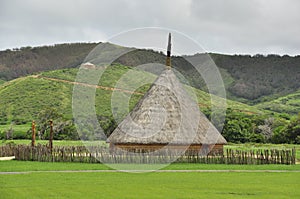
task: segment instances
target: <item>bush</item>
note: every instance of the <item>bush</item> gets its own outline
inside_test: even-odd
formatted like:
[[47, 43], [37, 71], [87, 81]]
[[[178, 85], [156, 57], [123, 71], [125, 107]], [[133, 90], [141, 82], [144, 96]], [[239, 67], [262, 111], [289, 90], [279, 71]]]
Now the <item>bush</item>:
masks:
[[28, 136], [26, 132], [14, 131], [13, 134], [12, 138], [15, 139], [31, 139], [31, 136]]
[[25, 124], [29, 121], [23, 118], [20, 118], [16, 117], [11, 121], [16, 125], [17, 125]]

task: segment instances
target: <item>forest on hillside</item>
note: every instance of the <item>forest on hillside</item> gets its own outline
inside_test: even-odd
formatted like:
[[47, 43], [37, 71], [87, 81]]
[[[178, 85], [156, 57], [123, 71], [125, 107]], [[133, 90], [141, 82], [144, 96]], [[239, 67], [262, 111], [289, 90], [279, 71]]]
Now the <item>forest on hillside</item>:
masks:
[[65, 68], [71, 68], [78, 67], [82, 63], [84, 59], [87, 55], [96, 45], [96, 43], [75, 43], [73, 44], [57, 44], [52, 46], [30, 47], [15, 48], [11, 50], [0, 51], [0, 79], [5, 80], [11, 80], [23, 76], [38, 72], [58, 69]]

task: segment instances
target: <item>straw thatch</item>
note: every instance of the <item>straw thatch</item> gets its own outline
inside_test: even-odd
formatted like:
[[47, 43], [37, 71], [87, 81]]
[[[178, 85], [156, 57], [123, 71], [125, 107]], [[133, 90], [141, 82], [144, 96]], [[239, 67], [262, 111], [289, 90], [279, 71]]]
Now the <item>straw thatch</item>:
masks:
[[124, 119], [113, 132], [106, 142], [113, 144], [127, 144], [151, 145], [155, 144], [162, 145], [202, 145], [206, 144], [211, 145], [215, 144], [220, 145], [226, 144], [226, 141], [223, 137], [199, 109], [197, 103], [192, 100], [183, 87], [171, 69], [167, 69], [158, 77], [149, 90], [130, 113]]

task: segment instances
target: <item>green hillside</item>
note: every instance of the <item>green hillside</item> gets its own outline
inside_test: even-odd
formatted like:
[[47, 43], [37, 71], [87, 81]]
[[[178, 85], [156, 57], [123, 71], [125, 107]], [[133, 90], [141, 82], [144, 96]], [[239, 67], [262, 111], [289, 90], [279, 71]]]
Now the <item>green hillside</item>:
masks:
[[[39, 131], [44, 128], [41, 124], [48, 125], [48, 120], [52, 118], [44, 117], [41, 119], [40, 115], [46, 114], [50, 115], [53, 108], [57, 111], [57, 115], [62, 115], [62, 118], [57, 117], [55, 121], [55, 139], [79, 139], [76, 129], [72, 120], [72, 96], [74, 80], [79, 70], [75, 68], [44, 72], [35, 75], [19, 78], [0, 85], [0, 137], [5, 138], [9, 133], [12, 128], [14, 132], [13, 137], [18, 139], [25, 138], [30, 138], [30, 134], [25, 135], [30, 126], [31, 120], [36, 120], [39, 125]], [[227, 100], [227, 108], [224, 128], [222, 128], [222, 121], [218, 112], [214, 113], [215, 125], [229, 142], [263, 142], [286, 143], [298, 143], [300, 138], [296, 139], [290, 131], [294, 130], [293, 126], [298, 124], [296, 118], [282, 117], [277, 113], [262, 106], [262, 104], [255, 106], [251, 106], [238, 102]], [[125, 117], [127, 113], [124, 105], [119, 106], [117, 112], [117, 119], [112, 116], [111, 100], [112, 96], [121, 100], [117, 104], [124, 102], [123, 97], [129, 97], [129, 110], [131, 110], [143, 95], [150, 88], [150, 82], [154, 81], [156, 77], [154, 74], [139, 70], [135, 68], [116, 64], [111, 66], [86, 70], [82, 70], [82, 75], [91, 74], [97, 74], [99, 71], [103, 73], [98, 85], [92, 85], [97, 87], [95, 95], [95, 107], [98, 120], [106, 135], [110, 134], [116, 126], [118, 121]], [[198, 100], [199, 106], [203, 113], [211, 118], [210, 110], [211, 106], [210, 95], [205, 92], [189, 86], [185, 85], [188, 92], [194, 92]], [[295, 105], [299, 96], [299, 92], [294, 95], [289, 95], [288, 100], [286, 104]], [[267, 137], [264, 130], [267, 124], [274, 132], [271, 137]], [[136, 88], [131, 86], [143, 81], [147, 78], [149, 83]], [[83, 135], [86, 140], [89, 136], [89, 127], [86, 127], [87, 134]], [[47, 139], [47, 129], [44, 129], [44, 133], [42, 139]], [[220, 103], [222, 99], [217, 99], [216, 107]], [[287, 111], [283, 108], [280, 113]], [[93, 86], [86, 84], [82, 86]], [[263, 112], [260, 108], [264, 108]], [[131, 91], [134, 93], [127, 93]]]
[[[116, 83], [120, 78], [124, 74], [133, 68], [120, 65], [115, 65], [110, 67], [105, 71], [100, 80], [99, 85], [104, 86], [110, 87], [114, 87]], [[79, 69], [64, 69], [62, 70], [58, 70], [40, 73], [40, 77], [47, 77], [67, 80], [70, 81], [74, 81], [77, 73]], [[192, 87], [186, 86], [187, 89], [191, 91], [191, 90], [197, 95], [200, 108], [203, 110], [210, 107], [210, 95], [207, 93], [198, 89]], [[229, 108], [243, 112], [260, 113], [262, 112], [260, 110], [252, 106], [230, 100], [227, 100], [227, 104]], [[156, 76], [150, 73], [144, 72], [140, 72], [144, 75], [136, 75], [134, 79], [130, 79], [130, 81], [139, 81], [139, 78], [145, 78], [145, 76], [150, 77], [154, 82]], [[148, 89], [150, 85], [147, 85], [138, 89], [137, 92], [145, 93]]]
[[66, 116], [70, 117], [71, 113], [70, 108], [71, 100], [70, 96], [72, 89], [72, 85], [47, 80], [43, 79], [34, 78], [33, 76], [28, 76], [11, 81], [5, 84], [0, 87], [0, 97], [1, 123], [6, 123], [11, 121], [24, 122], [28, 122], [35, 118], [36, 115], [42, 110], [46, 109], [50, 107], [58, 107]]
[[[36, 118], [36, 117], [40, 111], [53, 107], [59, 110], [60, 113], [64, 115], [65, 118], [70, 119], [72, 118], [71, 105], [71, 98], [73, 86], [72, 82], [73, 82], [79, 69], [63, 69], [41, 73], [37, 76], [31, 76], [19, 78], [3, 84], [0, 88], [0, 97], [1, 123], [5, 124], [11, 121], [28, 122]], [[120, 65], [115, 65], [107, 68], [103, 74], [101, 79], [98, 85], [106, 87], [115, 87], [120, 77], [132, 68]], [[96, 98], [96, 106], [97, 114], [107, 117], [111, 117], [111, 112], [110, 108], [111, 104], [111, 98], [112, 90], [97, 89]], [[210, 108], [210, 95], [204, 92], [193, 88], [187, 88], [194, 91], [198, 98], [199, 103], [201, 110], [206, 110]], [[228, 100], [228, 107], [237, 111], [255, 113], [261, 113], [258, 109], [241, 103]], [[156, 76], [146, 72], [136, 71], [137, 75], [133, 81], [140, 81], [147, 76], [154, 80]], [[131, 97], [131, 109], [143, 95], [137, 94], [133, 94]], [[135, 91], [138, 92], [145, 93], [148, 89], [150, 85], [146, 85]], [[58, 80], [66, 80], [70, 82], [63, 82]]]
[[[85, 60], [86, 55], [98, 44], [94, 43], [88, 44], [64, 44], [32, 48], [28, 47], [19, 49], [0, 51], [0, 139], [23, 138], [30, 138], [24, 133], [29, 129], [31, 120], [37, 120], [39, 132], [43, 132], [40, 139], [47, 139], [48, 120], [56, 117], [55, 126], [55, 139], [79, 139], [74, 123], [71, 108], [74, 81], [78, 71], [78, 66], [83, 62], [90, 62], [100, 67], [80, 71], [83, 76], [90, 74], [96, 77], [99, 72], [103, 72], [100, 82], [96, 85], [86, 85], [87, 81], [83, 80], [84, 86], [97, 86], [95, 97], [95, 106], [98, 119], [107, 136], [118, 125], [112, 116], [111, 99], [115, 97], [120, 100], [117, 104], [124, 102], [123, 97], [129, 97], [129, 109], [133, 108], [155, 79], [158, 71], [152, 71], [153, 68], [145, 68], [147, 72], [138, 70], [135, 66], [150, 63], [158, 63], [165, 64], [165, 54], [151, 50], [133, 49], [115, 60], [111, 66], [107, 67], [109, 60], [116, 54], [128, 50], [128, 48], [106, 43], [101, 43], [100, 54], [95, 50], [91, 51], [92, 56]], [[186, 86], [187, 90], [196, 94], [200, 108], [206, 116], [211, 117], [210, 111], [211, 107], [210, 98], [204, 80], [187, 60], [192, 60], [199, 64], [206, 63], [212, 58], [218, 67], [224, 82], [228, 99], [225, 123], [222, 129], [222, 115], [217, 111], [213, 114], [215, 125], [229, 142], [262, 142], [285, 143], [300, 143], [300, 136], [298, 130], [300, 118], [293, 116], [299, 113], [300, 80], [300, 55], [296, 57], [272, 55], [265, 56], [205, 54], [198, 54], [191, 56], [180, 57], [172, 56], [172, 67], [184, 76], [185, 80], [179, 77], [182, 82], [188, 82], [192, 87]], [[117, 110], [118, 121], [127, 115], [126, 108], [122, 105], [112, 110]], [[147, 79], [149, 83], [138, 88], [133, 86]], [[86, 127], [85, 139], [89, 137], [90, 127]], [[223, 99], [218, 99], [216, 105], [220, 103]], [[10, 135], [13, 128], [14, 135]], [[135, 93], [128, 93], [128, 90]]]
[[[206, 85], [202, 77], [189, 62], [195, 63], [201, 67], [203, 63], [212, 64], [211, 60], [213, 60], [220, 72], [225, 84], [228, 98], [237, 101], [253, 105], [262, 102], [268, 101], [297, 91], [300, 87], [300, 60], [300, 56], [296, 56], [292, 57], [287, 55], [283, 56], [275, 55], [262, 55], [258, 54], [253, 56], [247, 55], [227, 55], [211, 53], [197, 54], [190, 56], [179, 57], [174, 55], [172, 58], [172, 67], [182, 73], [192, 86], [205, 91], [206, 89]], [[165, 58], [164, 54], [149, 50], [137, 49], [122, 56], [114, 62], [116, 62], [130, 66], [136, 66], [148, 63], [165, 63]]]
[[274, 100], [262, 103], [259, 104], [254, 107], [256, 107], [263, 110], [267, 110], [280, 113], [284, 113], [288, 114], [295, 115], [300, 113], [300, 90], [296, 92], [282, 97], [280, 97]]
[[[200, 64], [207, 59], [207, 55], [214, 61], [219, 69], [224, 81], [228, 98], [235, 101], [238, 101], [252, 105], [273, 100], [295, 92], [300, 89], [300, 56], [296, 56], [292, 57], [287, 55], [283, 56], [275, 55], [226, 55], [210, 53], [209, 54], [197, 54], [190, 56], [181, 57], [175, 56], [172, 57], [172, 64], [174, 68], [183, 74], [191, 86], [206, 91], [206, 86], [204, 80], [187, 60], [194, 60], [194, 62]], [[20, 77], [30, 75], [41, 72], [69, 68], [77, 68], [91, 51], [97, 46], [97, 43], [76, 43], [72, 44], [61, 44], [52, 46], [32, 47], [23, 47], [19, 49], [0, 51], [0, 79], [5, 80], [11, 80]], [[165, 55], [161, 52], [157, 52], [152, 50], [138, 49], [132, 49], [132, 51], [123, 55], [115, 60], [114, 63], [133, 67], [144, 64], [151, 63], [158, 63], [165, 64]], [[107, 43], [101, 43], [101, 47], [98, 49], [101, 53], [96, 50], [91, 53], [97, 55], [88, 60], [96, 65], [99, 62], [104, 63], [109, 60], [118, 52], [122, 52], [129, 49], [129, 48], [119, 46]]]

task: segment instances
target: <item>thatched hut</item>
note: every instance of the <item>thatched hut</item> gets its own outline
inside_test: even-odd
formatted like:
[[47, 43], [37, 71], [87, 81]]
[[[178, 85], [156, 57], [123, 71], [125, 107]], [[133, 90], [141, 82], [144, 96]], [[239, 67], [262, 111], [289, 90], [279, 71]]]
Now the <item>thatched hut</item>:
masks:
[[197, 152], [209, 151], [218, 154], [223, 152], [223, 145], [227, 143], [224, 138], [206, 117], [199, 109], [197, 104], [190, 96], [183, 87], [170, 67], [167, 67], [155, 81], [147, 92], [135, 107], [116, 128], [107, 140], [112, 150], [119, 149], [130, 151], [155, 151], [161, 149], [175, 149]]

